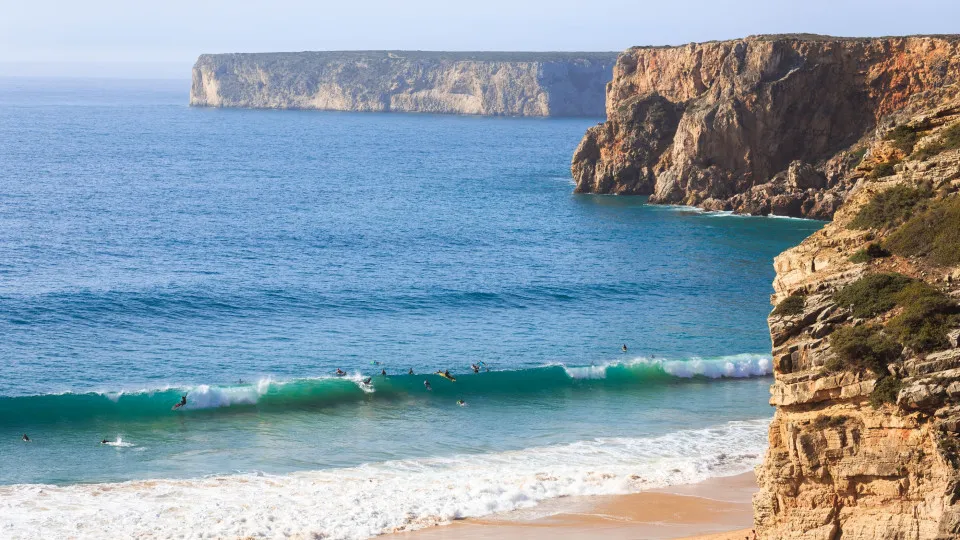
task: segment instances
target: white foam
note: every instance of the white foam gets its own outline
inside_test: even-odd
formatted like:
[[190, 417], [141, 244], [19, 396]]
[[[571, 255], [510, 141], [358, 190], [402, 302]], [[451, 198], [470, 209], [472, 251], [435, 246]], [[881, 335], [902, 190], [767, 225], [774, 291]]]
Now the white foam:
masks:
[[636, 357], [624, 362], [616, 361], [588, 367], [574, 367], [562, 366], [568, 376], [574, 379], [605, 379], [610, 368], [658, 369], [672, 376], [683, 378], [702, 376], [710, 378], [741, 378], [770, 375], [772, 371], [772, 361], [768, 355], [745, 353], [714, 358], [694, 357], [682, 360], [644, 357]]
[[187, 537], [341, 538], [358, 539], [394, 531], [411, 530], [456, 519], [532, 507], [549, 498], [579, 495], [620, 494], [746, 472], [758, 463], [766, 445], [768, 419], [732, 422], [711, 428], [644, 438], [610, 438], [500, 453], [386, 462], [351, 468], [273, 476], [260, 473], [186, 480], [156, 480], [72, 486], [20, 485], [0, 487], [0, 538], [35, 538], [38, 530], [50, 538]]
[[122, 437], [118, 435], [114, 441], [109, 441], [103, 444], [107, 446], [127, 448], [125, 447], [132, 447], [136, 446], [135, 444], [123, 441]]

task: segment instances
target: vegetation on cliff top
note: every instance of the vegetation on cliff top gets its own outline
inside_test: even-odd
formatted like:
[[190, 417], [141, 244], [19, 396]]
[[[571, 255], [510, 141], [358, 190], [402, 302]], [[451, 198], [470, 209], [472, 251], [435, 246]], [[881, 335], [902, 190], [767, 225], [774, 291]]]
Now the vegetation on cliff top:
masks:
[[889, 321], [887, 328], [902, 344], [917, 352], [927, 352], [948, 347], [947, 333], [952, 326], [958, 322], [957, 305], [948, 295], [921, 281], [916, 281], [906, 286], [897, 295], [897, 304], [903, 308], [901, 313]]
[[854, 317], [861, 318], [871, 318], [893, 308], [897, 303], [897, 294], [912, 282], [911, 278], [895, 273], [875, 273], [867, 275], [843, 288], [834, 295], [834, 300], [842, 307], [851, 306]]
[[869, 400], [871, 405], [876, 409], [886, 403], [895, 403], [899, 392], [903, 385], [902, 380], [896, 377], [888, 376], [879, 380], [876, 384]]
[[919, 160], [925, 160], [944, 151], [953, 149], [960, 148], [960, 122], [949, 127], [942, 131], [937, 139], [916, 150], [912, 157]]
[[934, 202], [911, 217], [890, 236], [886, 246], [893, 252], [902, 256], [920, 256], [925, 257], [935, 264], [945, 266], [960, 264], [960, 196], [953, 196], [948, 198]]
[[788, 316], [797, 315], [802, 314], [805, 306], [805, 295], [799, 292], [795, 292], [780, 302], [775, 308], [772, 313], [772, 315], [779, 316]]
[[875, 259], [888, 257], [892, 254], [877, 243], [869, 243], [866, 247], [859, 250], [852, 255], [849, 260], [854, 263], [864, 263], [869, 262]]
[[830, 335], [830, 345], [835, 355], [826, 365], [827, 369], [834, 371], [850, 370], [860, 372], [868, 370], [877, 375], [883, 376], [888, 373], [887, 365], [898, 360], [903, 348], [893, 339], [884, 333], [879, 325], [843, 326]]
[[899, 185], [879, 193], [862, 208], [848, 226], [848, 228], [861, 230], [870, 228], [879, 229], [890, 228], [900, 224], [911, 216], [919, 205], [931, 197], [931, 191], [925, 187], [916, 188]]

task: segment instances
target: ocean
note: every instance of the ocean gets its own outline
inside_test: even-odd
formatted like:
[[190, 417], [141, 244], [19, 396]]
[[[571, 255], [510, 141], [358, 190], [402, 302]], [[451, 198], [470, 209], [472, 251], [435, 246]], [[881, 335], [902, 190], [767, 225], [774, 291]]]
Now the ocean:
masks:
[[[568, 162], [585, 129], [602, 119], [552, 119], [188, 108], [189, 81], [0, 79], [0, 513], [0, 535], [5, 538], [70, 537], [306, 535], [357, 538], [520, 508], [560, 496], [623, 493], [749, 471], [761, 459], [772, 409], [767, 403], [771, 369], [766, 321], [775, 255], [817, 230], [822, 223], [804, 220], [744, 217], [645, 204], [644, 197], [573, 195]], [[456, 382], [434, 374], [449, 369]]]

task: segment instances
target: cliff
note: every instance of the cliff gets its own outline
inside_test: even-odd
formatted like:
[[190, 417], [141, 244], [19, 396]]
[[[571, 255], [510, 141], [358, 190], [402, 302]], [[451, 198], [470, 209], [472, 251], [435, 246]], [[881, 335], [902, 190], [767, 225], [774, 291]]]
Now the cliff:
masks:
[[610, 79], [617, 53], [476, 53], [393, 51], [347, 51], [343, 52], [315, 52], [201, 55], [194, 66], [190, 100], [191, 106], [414, 112], [525, 116], [604, 116], [604, 87]]
[[[775, 259], [775, 308], [769, 319], [775, 374], [770, 403], [777, 407], [769, 433], [770, 447], [757, 473], [761, 490], [754, 498], [756, 528], [761, 539], [866, 539], [911, 540], [960, 538], [960, 306], [960, 90], [946, 87], [940, 92], [889, 95], [880, 93], [863, 102], [875, 105], [865, 123], [885, 125], [861, 142], [862, 161], [850, 166], [835, 182], [851, 193], [832, 223]], [[898, 53], [890, 61], [901, 65], [898, 88], [923, 87], [932, 57], [918, 57], [919, 50], [937, 54], [954, 46], [951, 40], [913, 38], [880, 42]], [[838, 125], [816, 133], [826, 149], [834, 131], [846, 131], [854, 138], [859, 131]], [[934, 79], [952, 73], [954, 60], [945, 58]], [[865, 66], [866, 81], [881, 68], [871, 62]], [[809, 95], [811, 100], [823, 99], [824, 92]], [[890, 81], [873, 86], [890, 90]], [[768, 148], [781, 147], [779, 141], [771, 140]], [[876, 45], [858, 44], [869, 51]]]
[[669, 47], [634, 47], [618, 56], [606, 97], [607, 122], [589, 129], [571, 160], [577, 192], [648, 195], [652, 203], [687, 204], [710, 209], [762, 215], [771, 214], [829, 219], [855, 185], [849, 172], [858, 165], [863, 143], [889, 116], [905, 109], [917, 95], [932, 103], [956, 92], [952, 86], [960, 79], [960, 39], [956, 36], [905, 37], [853, 39], [806, 35], [769, 36]]

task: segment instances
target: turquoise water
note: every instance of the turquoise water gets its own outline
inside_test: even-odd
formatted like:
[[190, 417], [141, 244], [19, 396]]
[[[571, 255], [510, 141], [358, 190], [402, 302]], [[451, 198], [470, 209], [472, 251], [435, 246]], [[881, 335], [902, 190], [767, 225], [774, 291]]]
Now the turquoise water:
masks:
[[[375, 467], [407, 471], [410, 464], [468, 462], [496, 456], [498, 473], [553, 454], [566, 461], [593, 458], [599, 469], [622, 462], [641, 463], [644, 475], [667, 465], [645, 460], [651, 448], [670, 448], [671, 467], [706, 475], [752, 466], [764, 445], [769, 379], [767, 316], [773, 256], [819, 228], [819, 222], [703, 214], [689, 209], [647, 206], [644, 199], [572, 194], [569, 157], [592, 120], [188, 109], [186, 81], [127, 82], [0, 79], [0, 336], [0, 456], [0, 484], [74, 484], [238, 474], [281, 475]], [[714, 428], [744, 433], [741, 447], [690, 445]], [[426, 374], [449, 368], [457, 382]], [[486, 369], [473, 375], [469, 365], [480, 361]], [[184, 393], [187, 407], [170, 410]]]

